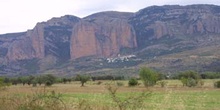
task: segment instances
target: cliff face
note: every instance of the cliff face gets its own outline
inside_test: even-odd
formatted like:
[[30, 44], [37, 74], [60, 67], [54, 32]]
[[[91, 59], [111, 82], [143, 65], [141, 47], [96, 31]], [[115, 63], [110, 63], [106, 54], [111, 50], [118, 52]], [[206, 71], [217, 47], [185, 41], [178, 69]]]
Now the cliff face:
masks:
[[[72, 28], [79, 19], [80, 18], [69, 16], [63, 16], [65, 17], [58, 18], [54, 18], [46, 22], [38, 23], [33, 30], [29, 30], [25, 33], [17, 36], [15, 34], [12, 38], [11, 36], [9, 47], [7, 47], [7, 52], [5, 57], [7, 58], [8, 62], [19, 60], [31, 59], [33, 58], [42, 59], [46, 57], [48, 55], [52, 55], [58, 57], [64, 57], [61, 55], [65, 54], [64, 58], [65, 57], [70, 58], [69, 50], [70, 38]], [[65, 53], [60, 52], [62, 49]], [[4, 39], [3, 36], [2, 39]]]
[[[125, 47], [129, 48], [133, 48], [137, 47], [135, 33], [132, 27], [128, 23], [127, 18], [123, 17], [125, 16], [129, 16], [133, 14], [127, 13], [121, 13], [121, 14], [117, 12], [104, 12], [106, 13], [101, 13], [93, 15], [81, 20], [74, 28], [73, 33], [71, 37], [71, 59], [73, 59], [88, 56], [108, 57], [115, 56], [120, 53], [120, 49]], [[111, 16], [117, 14], [119, 16]]]
[[[53, 18], [45, 22], [38, 23], [33, 29], [26, 32], [0, 35], [0, 72], [10, 70], [12, 67], [15, 71], [20, 71], [23, 65], [33, 62], [34, 66], [33, 67], [39, 66], [39, 68], [44, 70], [52, 68], [57, 64], [61, 64], [70, 60], [75, 60], [79, 58], [91, 56], [94, 57], [114, 57], [121, 53], [123, 53], [122, 50], [131, 49], [130, 54], [136, 54], [141, 58], [148, 58], [166, 54], [176, 53], [194, 48], [198, 48], [205, 46], [215, 45], [220, 38], [218, 37], [220, 33], [220, 6], [208, 5], [201, 5], [179, 6], [154, 6], [145, 8], [135, 13], [115, 12], [103, 12], [94, 14], [84, 18], [80, 18], [68, 15], [57, 18]], [[26, 60], [31, 61], [26, 64]], [[25, 69], [30, 69], [27, 65]], [[9, 68], [3, 69], [9, 65]], [[18, 62], [20, 63], [13, 63]]]
[[155, 39], [168, 36], [172, 37], [177, 36], [185, 36], [192, 35], [205, 34], [216, 33], [220, 33], [220, 24], [219, 26], [220, 21], [220, 17], [219, 6], [207, 5], [191, 5], [189, 6], [154, 6], [143, 9], [138, 12], [134, 16], [129, 19], [130, 24], [131, 23], [135, 30], [137, 37], [138, 46], [143, 47], [146, 43], [148, 40]]

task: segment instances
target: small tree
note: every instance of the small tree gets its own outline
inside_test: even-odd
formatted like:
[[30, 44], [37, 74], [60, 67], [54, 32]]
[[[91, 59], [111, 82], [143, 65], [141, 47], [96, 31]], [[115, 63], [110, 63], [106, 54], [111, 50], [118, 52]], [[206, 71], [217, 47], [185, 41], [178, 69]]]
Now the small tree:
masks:
[[4, 78], [0, 77], [0, 90], [3, 89], [5, 89], [7, 85], [8, 87], [10, 84], [11, 83], [6, 83], [4, 82]]
[[19, 83], [18, 78], [11, 78], [10, 81], [12, 84], [13, 85], [17, 85]]
[[82, 88], [84, 86], [84, 82], [85, 84], [89, 79], [90, 81], [90, 77], [85, 75], [77, 75], [76, 80], [80, 81], [81, 83]]
[[21, 82], [23, 85], [23, 86], [28, 83], [28, 77], [21, 77], [19, 78]]
[[50, 74], [48, 74], [44, 76], [43, 77], [45, 84], [45, 86], [51, 86], [55, 83], [56, 79], [56, 77]]
[[32, 84], [32, 82], [35, 78], [35, 77], [31, 75], [29, 76], [28, 76], [27, 80], [27, 84], [30, 85]]
[[67, 78], [62, 78], [62, 81], [65, 85], [68, 80], [67, 79]]
[[178, 76], [181, 81], [183, 85], [184, 86], [193, 87], [199, 84], [199, 81], [202, 81], [200, 79], [202, 78], [200, 76], [197, 72], [193, 71], [187, 71], [180, 73], [179, 76]]
[[33, 80], [32, 81], [32, 85], [33, 87], [37, 87], [37, 80], [35, 79]]
[[131, 78], [128, 83], [129, 86], [136, 86], [138, 84], [138, 80], [135, 78]]
[[37, 83], [41, 86], [42, 83], [44, 83], [44, 77], [43, 76], [40, 76], [36, 77], [36, 79]]
[[165, 87], [166, 86], [168, 82], [164, 80], [156, 82], [162, 87]]
[[219, 88], [220, 88], [220, 79], [218, 82], [217, 80], [214, 84], [214, 87]]
[[139, 73], [139, 75], [145, 86], [145, 87], [154, 86], [156, 83], [158, 79], [158, 75], [156, 71], [155, 73], [155, 71], [150, 69], [150, 68], [143, 67], [143, 69], [142, 67]]

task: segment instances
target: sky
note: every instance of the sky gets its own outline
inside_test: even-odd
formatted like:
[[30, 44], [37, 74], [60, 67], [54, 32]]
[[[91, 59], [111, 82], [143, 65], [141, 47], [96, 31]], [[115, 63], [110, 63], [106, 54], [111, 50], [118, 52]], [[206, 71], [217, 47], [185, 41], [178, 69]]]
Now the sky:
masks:
[[53, 17], [58, 17], [66, 15], [74, 15], [82, 18], [91, 14], [103, 11], [115, 11], [132, 12], [136, 12], [141, 9], [150, 6], [155, 5], [159, 6], [166, 5], [180, 5], [203, 4], [209, 4], [220, 5], [220, 0], [0, 0], [0, 34], [19, 32], [23, 32], [28, 30], [29, 29], [33, 29], [36, 24], [36, 23], [46, 21], [52, 18]]

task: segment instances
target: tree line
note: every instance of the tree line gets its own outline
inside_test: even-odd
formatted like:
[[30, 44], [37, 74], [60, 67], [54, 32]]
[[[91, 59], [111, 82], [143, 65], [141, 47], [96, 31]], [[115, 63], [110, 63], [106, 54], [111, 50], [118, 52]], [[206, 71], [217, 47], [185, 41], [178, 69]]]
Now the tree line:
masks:
[[[198, 84], [203, 85], [204, 82], [200, 79], [215, 79], [220, 78], [220, 73], [210, 72], [208, 72], [200, 74], [198, 72], [192, 71], [185, 71], [175, 75], [171, 77], [169, 77], [154, 70], [146, 67], [144, 67], [139, 70], [139, 77], [131, 77], [129, 80], [128, 85], [131, 86], [135, 86], [139, 84], [138, 81], [138, 80], [142, 80], [145, 87], [153, 86], [158, 83], [162, 86], [163, 86], [167, 83], [161, 80], [168, 79], [179, 79], [183, 84], [183, 86], [187, 86], [192, 87], [198, 85]], [[47, 75], [32, 76], [34, 75], [17, 77], [12, 78], [2, 77], [0, 79], [0, 83], [4, 84], [7, 85], [11, 84], [14, 85], [20, 84], [25, 85], [31, 85], [35, 86], [44, 84], [46, 86], [50, 86], [54, 84], [55, 83], [65, 83], [63, 84], [69, 83], [72, 81], [79, 81], [81, 82], [81, 86], [84, 86], [85, 83], [90, 80], [94, 81], [97, 80], [125, 80], [125, 77], [123, 76], [116, 76], [108, 75], [98, 76], [78, 75], [75, 76], [70, 78], [71, 77], [66, 77], [60, 78], [55, 76], [51, 74], [45, 74]]]

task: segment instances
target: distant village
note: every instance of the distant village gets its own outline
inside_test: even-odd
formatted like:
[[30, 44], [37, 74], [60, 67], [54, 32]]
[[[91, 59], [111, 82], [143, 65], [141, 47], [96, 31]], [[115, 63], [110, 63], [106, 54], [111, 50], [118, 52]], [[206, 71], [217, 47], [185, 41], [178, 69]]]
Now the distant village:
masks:
[[125, 55], [121, 56], [119, 53], [118, 56], [114, 58], [108, 58], [106, 59], [108, 63], [122, 62], [124, 62], [128, 61], [133, 58], [136, 58], [136, 55]]

